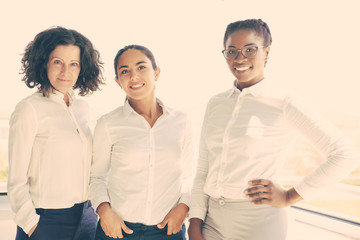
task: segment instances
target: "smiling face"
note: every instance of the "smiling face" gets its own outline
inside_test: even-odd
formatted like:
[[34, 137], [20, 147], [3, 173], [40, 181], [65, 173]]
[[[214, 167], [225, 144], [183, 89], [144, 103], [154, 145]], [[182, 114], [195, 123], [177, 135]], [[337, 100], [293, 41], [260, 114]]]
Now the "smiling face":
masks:
[[154, 92], [155, 86], [155, 82], [157, 81], [160, 71], [158, 67], [155, 71], [153, 68], [152, 63], [148, 57], [141, 51], [136, 49], [128, 49], [119, 57], [117, 65], [117, 77], [115, 77], [115, 80], [125, 92], [129, 100], [143, 100], [148, 98], [151, 99], [156, 97]]
[[258, 48], [255, 56], [246, 58], [239, 52], [236, 58], [232, 59], [226, 59], [230, 70], [237, 79], [237, 87], [241, 89], [252, 86], [264, 78], [264, 73], [265, 61], [270, 50], [270, 46], [263, 48], [263, 39], [257, 36], [255, 32], [250, 30], [239, 30], [234, 32], [230, 35], [226, 41], [225, 45], [225, 49], [232, 49], [236, 50], [241, 49], [248, 46], [258, 46]]
[[66, 95], [69, 89], [70, 89], [75, 85], [79, 75], [81, 69], [80, 64], [80, 49], [78, 46], [70, 45], [59, 45], [50, 53], [49, 58], [47, 65], [47, 75], [51, 85], [55, 89]]

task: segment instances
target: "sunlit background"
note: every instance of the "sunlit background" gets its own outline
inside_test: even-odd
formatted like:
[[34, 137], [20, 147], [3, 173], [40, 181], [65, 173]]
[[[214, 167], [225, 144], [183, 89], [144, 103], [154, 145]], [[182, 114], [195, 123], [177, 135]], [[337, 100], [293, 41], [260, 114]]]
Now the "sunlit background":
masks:
[[[133, 1], [129, 0], [77, 1], [27, 1], [1, 1], [0, 6], [0, 54], [1, 82], [0, 97], [0, 177], [6, 182], [8, 119], [17, 102], [36, 91], [26, 87], [20, 74], [20, 60], [25, 47], [39, 32], [56, 25], [77, 30], [89, 38], [101, 54], [106, 82], [101, 91], [85, 98], [92, 108], [94, 124], [98, 117], [110, 111], [123, 103], [125, 95], [114, 81], [113, 58], [118, 50], [128, 44], [140, 44], [146, 46], [152, 50], [161, 69], [161, 75], [156, 87], [157, 96], [170, 106], [187, 111], [193, 124], [194, 136], [198, 137], [206, 104], [210, 97], [219, 92], [229, 89], [234, 79], [229, 70], [221, 53], [224, 30], [228, 23], [246, 18], [260, 18], [269, 24], [273, 39], [269, 61], [266, 68], [266, 78], [281, 84], [283, 88], [326, 116], [360, 147], [360, 86], [359, 81], [360, 57], [359, 4], [357, 0], [330, 1], [326, 0], [280, 1], [202, 0], [167, 0], [159, 1], [153, 0]], [[292, 167], [297, 169], [301, 167], [306, 168], [305, 172], [314, 167], [302, 162]], [[352, 184], [359, 185], [359, 171], [348, 181]], [[360, 216], [360, 208], [354, 212]], [[360, 205], [358, 201], [349, 206]], [[348, 215], [355, 211], [349, 210]]]

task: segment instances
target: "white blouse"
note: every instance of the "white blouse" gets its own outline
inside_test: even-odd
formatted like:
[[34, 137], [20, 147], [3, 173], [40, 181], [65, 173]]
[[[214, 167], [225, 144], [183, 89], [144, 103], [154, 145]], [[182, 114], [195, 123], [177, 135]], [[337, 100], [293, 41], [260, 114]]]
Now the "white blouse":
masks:
[[91, 171], [90, 197], [95, 210], [103, 202], [109, 202], [113, 210], [126, 221], [148, 225], [154, 225], [160, 223], [169, 211], [179, 203], [184, 203], [189, 206], [191, 186], [195, 170], [195, 162], [193, 156], [193, 141], [188, 119], [184, 113], [164, 106], [162, 102], [158, 100], [163, 110], [163, 114], [151, 128], [144, 118], [133, 110], [128, 101], [122, 106], [103, 116], [98, 120], [94, 133], [93, 161]]
[[88, 200], [88, 190], [92, 149], [92, 135], [88, 126], [89, 108], [83, 100], [76, 100], [73, 92], [69, 92], [70, 106], [66, 105], [63, 99], [64, 95], [56, 91], [46, 98], [40, 93], [35, 93], [19, 102], [10, 118], [9, 147], [9, 159], [8, 196], [12, 208], [15, 213], [15, 221], [26, 233], [38, 222], [39, 216], [35, 213], [35, 208], [51, 208], [55, 209], [71, 207], [75, 204]]
[[283, 163], [282, 152], [287, 144], [293, 140], [295, 133], [301, 133], [320, 152], [325, 156], [326, 161], [317, 169], [306, 177], [295, 186], [296, 191], [305, 199], [310, 198], [322, 188], [331, 185], [347, 175], [359, 164], [360, 159], [355, 147], [346, 140], [335, 127], [318, 115], [302, 107], [294, 100], [285, 95], [268, 80], [264, 80], [254, 85], [241, 91], [234, 87], [230, 90], [215, 96], [209, 101], [206, 112], [201, 134], [198, 167], [191, 199], [190, 218], [194, 217], [204, 219], [207, 209], [207, 203], [209, 196], [214, 198], [245, 199], [243, 192], [248, 187], [248, 181], [257, 178], [276, 180]]

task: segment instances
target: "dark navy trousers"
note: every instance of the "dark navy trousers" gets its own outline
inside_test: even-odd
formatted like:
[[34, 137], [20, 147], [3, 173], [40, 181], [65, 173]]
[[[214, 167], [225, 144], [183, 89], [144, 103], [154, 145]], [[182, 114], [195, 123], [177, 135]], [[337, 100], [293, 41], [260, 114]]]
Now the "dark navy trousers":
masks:
[[98, 218], [91, 205], [90, 201], [86, 201], [86, 202], [74, 205], [73, 207], [64, 209], [36, 209], [36, 212], [40, 217], [39, 223], [30, 238], [28, 236], [18, 225], [17, 230], [16, 240], [88, 240], [92, 240], [95, 238], [96, 228]]
[[186, 235], [186, 229], [184, 224], [183, 223], [182, 230], [176, 234], [171, 235], [167, 235], [167, 227], [160, 229], [155, 225], [150, 226], [139, 223], [134, 223], [126, 222], [125, 220], [125, 223], [129, 228], [133, 230], [133, 234], [126, 234], [123, 230], [123, 238], [113, 238], [106, 236], [106, 235], [102, 229], [99, 221], [96, 232], [96, 236], [95, 240], [112, 240], [116, 239], [127, 240], [186, 240], [185, 233]]

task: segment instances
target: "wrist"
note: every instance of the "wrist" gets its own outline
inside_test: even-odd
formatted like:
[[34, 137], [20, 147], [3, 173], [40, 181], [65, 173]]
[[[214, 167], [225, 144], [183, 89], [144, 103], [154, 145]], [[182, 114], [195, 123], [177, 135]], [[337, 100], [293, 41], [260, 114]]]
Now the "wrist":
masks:
[[184, 203], [180, 203], [176, 206], [182, 210], [187, 213], [189, 211], [189, 207]]
[[189, 231], [191, 227], [192, 230], [199, 230], [200, 232], [202, 225], [203, 221], [201, 219], [197, 218], [191, 218], [189, 221]]
[[96, 211], [100, 218], [102, 218], [103, 215], [110, 210], [111, 210], [111, 208], [109, 202], [104, 202], [102, 203], [101, 203], [98, 207]]
[[286, 191], [286, 205], [289, 206], [296, 203], [301, 200], [303, 199], [297, 192], [294, 188], [291, 188]]

